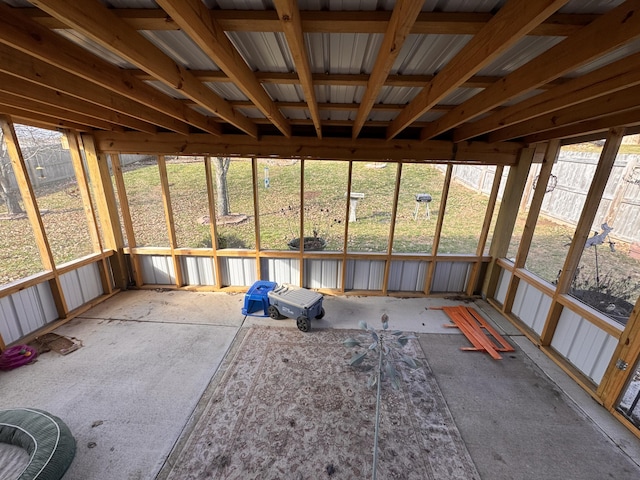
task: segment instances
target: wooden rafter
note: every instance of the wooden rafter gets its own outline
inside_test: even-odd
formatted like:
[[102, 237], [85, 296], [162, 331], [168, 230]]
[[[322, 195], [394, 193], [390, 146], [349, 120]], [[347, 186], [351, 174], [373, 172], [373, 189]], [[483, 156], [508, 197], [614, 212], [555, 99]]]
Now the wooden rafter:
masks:
[[0, 1], [0, 42], [107, 89], [191, 125], [215, 135], [220, 134], [220, 125], [181, 103], [162, 94], [156, 89], [144, 83], [132, 74], [88, 53], [80, 47], [36, 23]]
[[34, 112], [17, 107], [10, 106], [5, 104], [0, 101], [0, 112], [11, 117], [15, 122], [29, 125], [43, 129], [56, 129], [63, 128], [77, 130], [82, 132], [88, 130], [88, 126], [84, 123], [76, 123], [65, 120], [53, 115], [49, 115], [39, 112]]
[[143, 122], [162, 127], [174, 132], [185, 134], [189, 133], [188, 125], [171, 117], [104, 88], [5, 45], [0, 44], [0, 71], [41, 86], [50, 88], [114, 111], [127, 116], [131, 116]]
[[112, 13], [97, 0], [81, 0], [70, 2], [63, 0], [39, 0], [32, 3], [93, 40], [105, 48], [143, 69], [165, 84], [181, 92], [205, 108], [251, 136], [257, 136], [257, 127], [253, 122], [237, 112], [224, 100], [204, 85], [185, 68], [179, 65], [152, 43]]
[[[389, 11], [301, 11], [302, 29], [308, 33], [384, 33], [391, 14]], [[420, 14], [410, 33], [415, 34], [471, 35], [478, 33], [487, 21], [494, 15], [490, 13], [460, 12], [425, 12]], [[223, 30], [246, 32], [256, 31], [267, 32], [279, 32], [283, 29], [274, 11], [217, 10], [216, 19]], [[115, 14], [137, 30], [176, 30], [180, 27], [161, 9], [133, 9], [112, 9]], [[568, 36], [595, 19], [599, 15], [581, 14], [555, 14], [531, 31], [530, 35], [559, 36]], [[38, 9], [24, 9], [25, 13], [49, 28], [65, 28], [63, 23]]]
[[627, 88], [640, 85], [640, 54], [635, 54], [571, 80], [559, 86], [499, 111], [486, 118], [459, 128], [454, 132], [454, 141], [460, 141], [509, 126], [542, 115], [581, 103]]
[[400, 132], [482, 68], [487, 65], [528, 33], [569, 0], [509, 0], [498, 12], [458, 53], [391, 123], [387, 131], [387, 138], [393, 138]]
[[597, 19], [593, 22], [508, 75], [499, 82], [475, 96], [424, 129], [420, 135], [423, 140], [430, 139], [522, 94], [534, 89], [538, 86], [559, 77], [576, 68], [640, 36], [640, 0], [628, 0]]
[[617, 113], [640, 108], [640, 90], [634, 86], [602, 97], [568, 107], [534, 118], [527, 122], [517, 124], [495, 131], [489, 135], [489, 141], [502, 141], [542, 132], [592, 119]]
[[357, 138], [377, 98], [410, 31], [424, 3], [424, 0], [398, 0], [395, 5], [390, 19], [372, 71], [355, 119], [352, 131], [352, 138]]
[[286, 39], [293, 58], [296, 69], [309, 111], [315, 127], [317, 136], [322, 138], [322, 130], [320, 116], [316, 99], [310, 65], [305, 44], [300, 17], [300, 12], [296, 2], [292, 0], [273, 0], [279, 16]]
[[[209, 9], [199, 0], [158, 0], [159, 4], [206, 54], [233, 80], [236, 85], [285, 136], [289, 137], [292, 133], [288, 123], [259, 82], [243, 58], [220, 27]], [[242, 128], [243, 122], [234, 124], [247, 133], [254, 135], [255, 129]], [[233, 110], [225, 101], [226, 107]], [[229, 118], [222, 117], [229, 121]]]

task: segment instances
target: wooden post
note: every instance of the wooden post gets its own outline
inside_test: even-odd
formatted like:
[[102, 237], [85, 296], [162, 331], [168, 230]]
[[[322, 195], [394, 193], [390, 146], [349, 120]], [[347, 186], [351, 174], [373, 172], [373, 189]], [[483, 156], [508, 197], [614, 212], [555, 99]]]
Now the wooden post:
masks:
[[[526, 260], [531, 244], [548, 183], [553, 167], [556, 162], [560, 152], [560, 140], [553, 140], [548, 143], [544, 157], [539, 171], [538, 178], [528, 212], [519, 247], [514, 263], [514, 270], [524, 268]], [[507, 291], [504, 304], [502, 309], [504, 313], [510, 313], [513, 305], [520, 278], [516, 275], [512, 275]]]
[[491, 260], [486, 273], [482, 289], [483, 296], [490, 298], [495, 294], [500, 270], [497, 266], [497, 260], [506, 256], [519, 211], [520, 200], [524, 191], [528, 175], [534, 156], [534, 149], [526, 148], [520, 152], [517, 165], [510, 167], [509, 174], [500, 208], [496, 222], [489, 252]]
[[31, 225], [44, 269], [53, 272], [54, 276], [49, 282], [54, 301], [60, 318], [65, 318], [69, 312], [64, 296], [63, 290], [56, 269], [55, 263], [42, 219], [38, 209], [36, 197], [30, 181], [27, 169], [12, 121], [8, 116], [0, 114], [0, 125], [2, 129], [7, 150], [13, 169], [17, 184], [21, 194], [25, 209]]
[[160, 178], [163, 204], [168, 235], [175, 275], [175, 286], [180, 287], [184, 284], [179, 256], [177, 256], [175, 251], [178, 246], [175, 231], [175, 226], [170, 195], [170, 191], [166, 168], [165, 155], [158, 155], [158, 165]]
[[585, 244], [590, 232], [605, 188], [619, 149], [624, 133], [624, 127], [617, 127], [609, 130], [605, 145], [603, 149], [590, 187], [566, 258], [558, 281], [550, 310], [545, 321], [540, 340], [541, 346], [548, 346], [553, 338], [563, 307], [557, 300], [559, 296], [569, 292], [575, 273], [583, 253]]
[[110, 271], [107, 264], [107, 260], [103, 252], [102, 240], [99, 233], [96, 216], [90, 194], [86, 171], [82, 158], [79, 134], [66, 129], [64, 133], [69, 150], [73, 166], [87, 221], [89, 233], [91, 239], [93, 251], [101, 253], [100, 271], [101, 281], [104, 293], [110, 294], [113, 290]]
[[128, 285], [128, 271], [123, 250], [124, 246], [124, 240], [120, 224], [116, 202], [106, 156], [97, 151], [93, 136], [84, 133], [82, 136], [89, 173], [92, 184], [99, 216], [101, 221], [106, 248], [116, 252], [112, 258], [111, 265], [114, 281], [118, 288], [126, 289]]
[[257, 158], [252, 156], [252, 190], [254, 209], [254, 224], [256, 241], [255, 246], [256, 272], [256, 277], [259, 281], [261, 278], [261, 272], [260, 255], [259, 253], [261, 249], [260, 236], [260, 217], [259, 202], [258, 187]]
[[391, 225], [388, 240], [387, 254], [385, 262], [385, 266], [383, 276], [383, 280], [382, 291], [383, 295], [386, 295], [388, 290], [388, 282], [391, 264], [391, 257], [393, 253], [393, 245], [395, 230], [398, 205], [400, 185], [402, 173], [402, 162], [397, 163], [396, 181], [395, 185], [391, 221]]
[[[344, 294], [347, 275], [347, 263], [348, 241], [349, 221], [344, 221], [344, 236], [342, 258], [341, 285], [340, 292]], [[353, 167], [353, 161], [349, 161], [348, 166], [347, 191], [345, 199], [346, 204], [345, 215], [345, 220], [349, 219], [350, 211], [350, 201]]]
[[[501, 182], [504, 166], [498, 164], [495, 171], [492, 187], [488, 202], [488, 206], [485, 215], [476, 252], [477, 259], [472, 268], [469, 279], [466, 291], [467, 296], [473, 295], [482, 266], [482, 259], [494, 211]], [[483, 179], [486, 174], [486, 168], [483, 174]]]
[[453, 171], [453, 164], [448, 164], [445, 176], [437, 221], [435, 229], [432, 250], [432, 259], [429, 265], [425, 281], [424, 294], [427, 295], [431, 292], [431, 287], [436, 267], [436, 260], [444, 218]]
[[218, 240], [215, 204], [213, 179], [211, 171], [211, 157], [206, 155], [204, 161], [205, 171], [205, 175], [207, 191], [209, 217], [210, 221], [210, 231], [213, 253], [213, 258], [215, 273], [215, 288], [220, 289], [221, 287], [221, 280], [220, 259], [218, 255]]

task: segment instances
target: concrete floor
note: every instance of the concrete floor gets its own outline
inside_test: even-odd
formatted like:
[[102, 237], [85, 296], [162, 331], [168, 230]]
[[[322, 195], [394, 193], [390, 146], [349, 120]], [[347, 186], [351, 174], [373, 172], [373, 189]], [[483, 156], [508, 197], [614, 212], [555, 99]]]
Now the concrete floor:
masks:
[[[0, 408], [26, 406], [44, 409], [64, 419], [77, 439], [77, 454], [64, 480], [154, 479], [189, 421], [191, 415], [240, 329], [254, 325], [274, 325], [295, 328], [295, 321], [249, 317], [244, 320], [241, 310], [245, 295], [175, 291], [124, 291], [55, 331], [81, 340], [84, 347], [64, 357], [53, 352], [42, 355], [36, 363], [8, 372], [0, 372]], [[516, 347], [516, 352], [497, 362], [483, 353], [459, 351], [468, 341], [456, 330], [442, 327], [447, 320], [443, 312], [426, 308], [457, 303], [442, 299], [404, 299], [380, 297], [328, 297], [324, 298], [325, 319], [312, 322], [312, 330], [318, 328], [356, 328], [360, 319], [375, 324], [384, 311], [389, 315], [391, 328], [418, 333], [421, 346], [483, 480], [640, 478], [640, 440], [619, 423], [484, 301], [474, 303]]]

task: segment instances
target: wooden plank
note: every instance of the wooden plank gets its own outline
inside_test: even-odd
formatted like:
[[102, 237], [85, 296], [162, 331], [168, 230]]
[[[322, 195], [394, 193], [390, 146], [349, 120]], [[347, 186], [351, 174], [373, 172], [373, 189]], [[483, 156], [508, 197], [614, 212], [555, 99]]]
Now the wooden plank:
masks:
[[[434, 234], [432, 249], [432, 255], [436, 258], [438, 250], [446, 208], [450, 187], [452, 177], [453, 167], [452, 165], [447, 165], [441, 196], [439, 209]], [[436, 261], [434, 260], [429, 263], [427, 274], [425, 280], [424, 294], [429, 295], [431, 291], [431, 288], [436, 267]]]
[[43, 61], [138, 102], [181, 121], [188, 123], [214, 135], [220, 135], [220, 126], [214, 121], [195, 111], [176, 99], [171, 98], [137, 78], [131, 73], [90, 54], [79, 46], [31, 20], [16, 9], [0, 2], [0, 42], [10, 46]]
[[414, 23], [424, 4], [424, 0], [398, 0], [395, 4], [389, 21], [366, 88], [353, 124], [352, 133], [352, 138], [357, 138], [369, 114], [374, 103], [378, 97], [386, 79], [389, 74]]
[[481, 328], [485, 329], [493, 338], [500, 346], [497, 350], [501, 352], [514, 352], [515, 348], [510, 344], [499, 334], [495, 328], [488, 323], [475, 309], [468, 307], [461, 307], [465, 308], [469, 315], [477, 321]]
[[513, 105], [500, 110], [481, 120], [458, 128], [454, 133], [454, 141], [461, 141], [496, 130], [580, 103], [587, 102], [598, 97], [640, 84], [640, 53], [637, 53], [571, 80], [540, 94]]
[[[308, 33], [383, 33], [392, 12], [380, 10], [376, 11], [301, 11], [303, 30]], [[422, 12], [411, 30], [411, 34], [472, 35], [476, 34], [493, 15], [489, 13], [474, 12]], [[282, 27], [273, 11], [229, 10], [216, 10], [216, 19], [224, 31], [255, 32], [282, 32]], [[178, 30], [179, 26], [160, 9], [117, 8], [112, 10], [120, 18], [137, 30]], [[530, 32], [531, 35], [544, 36], [567, 36], [593, 21], [599, 15], [585, 14], [554, 14]], [[24, 13], [48, 28], [65, 28], [65, 24], [36, 8], [22, 8]]]
[[564, 40], [506, 76], [498, 83], [484, 90], [434, 122], [422, 131], [421, 138], [425, 140], [432, 138], [522, 94], [561, 76], [594, 59], [605, 54], [622, 45], [627, 43], [640, 36], [640, 17], [637, 13], [640, 8], [640, 0], [627, 0]]
[[[157, 0], [157, 2], [192, 40], [232, 79], [234, 83], [286, 137], [291, 137], [291, 128], [287, 121], [258, 81], [250, 68], [219, 25], [209, 9], [205, 6], [201, 0]], [[217, 95], [215, 100], [207, 98], [201, 92], [198, 96], [201, 105], [215, 113], [250, 135], [257, 136], [255, 124], [239, 113], [234, 111], [226, 101]], [[159, 69], [154, 68], [156, 75], [160, 78], [171, 78], [171, 73], [158, 63]], [[189, 75], [187, 82], [200, 82], [186, 70]], [[135, 30], [127, 25], [128, 35], [137, 34]], [[176, 85], [175, 79], [168, 84]], [[201, 103], [206, 98], [206, 104]], [[188, 95], [195, 100], [194, 96]]]
[[393, 205], [391, 211], [390, 228], [387, 246], [386, 258], [384, 267], [382, 289], [383, 293], [386, 294], [388, 290], [388, 285], [391, 266], [391, 258], [393, 254], [393, 245], [394, 241], [400, 189], [400, 184], [402, 177], [402, 170], [403, 164], [399, 162], [397, 165], [395, 183], [393, 201]]
[[301, 84], [306, 102], [305, 103], [311, 115], [318, 139], [322, 137], [322, 129], [320, 116], [314, 89], [313, 80], [302, 28], [301, 17], [297, 2], [290, 0], [274, 0], [274, 4], [278, 13], [282, 27], [294, 61], [296, 71]]
[[175, 253], [175, 250], [178, 246], [175, 230], [175, 226], [171, 201], [169, 183], [167, 174], [165, 158], [163, 155], [159, 155], [157, 159], [161, 186], [163, 207], [168, 235], [169, 243], [171, 251], [171, 255], [175, 274], [175, 283], [177, 287], [183, 286], [183, 280], [181, 264]]
[[223, 99], [196, 79], [186, 68], [179, 65], [159, 48], [117, 17], [105, 6], [97, 0], [86, 0], [82, 2], [68, 2], [64, 0], [38, 0], [35, 5], [55, 17], [63, 21], [70, 27], [82, 33], [105, 48], [150, 73], [165, 84], [179, 91], [216, 115], [253, 137], [257, 137], [257, 127], [251, 120], [238, 113]]
[[44, 129], [52, 129], [65, 128], [83, 132], [90, 129], [87, 125], [60, 119], [59, 116], [44, 114], [6, 105], [0, 99], [0, 113], [4, 113], [14, 119], [18, 123], [29, 125]]
[[[466, 45], [457, 53], [455, 57], [443, 66], [436, 76], [391, 123], [386, 133], [388, 139], [394, 137], [473, 75], [508, 49], [567, 2], [567, 0], [510, 0], [503, 6], [498, 11]], [[422, 131], [428, 131], [428, 127]]]
[[463, 313], [456, 307], [442, 307], [445, 312], [454, 323], [477, 350], [485, 351], [493, 358], [497, 360], [502, 359], [502, 357], [488, 337], [481, 331], [473, 327]]
[[204, 161], [206, 185], [207, 190], [208, 208], [210, 223], [210, 232], [212, 245], [214, 268], [215, 266], [215, 288], [221, 288], [222, 286], [220, 280], [221, 275], [220, 260], [218, 256], [218, 248], [217, 241], [218, 237], [217, 230], [217, 223], [215, 207], [214, 183], [212, 173], [211, 157], [205, 156]]
[[27, 80], [32, 83], [62, 92], [75, 97], [151, 124], [161, 126], [173, 132], [187, 134], [190, 130], [185, 123], [125, 97], [95, 84], [8, 46], [0, 44], [0, 71]]

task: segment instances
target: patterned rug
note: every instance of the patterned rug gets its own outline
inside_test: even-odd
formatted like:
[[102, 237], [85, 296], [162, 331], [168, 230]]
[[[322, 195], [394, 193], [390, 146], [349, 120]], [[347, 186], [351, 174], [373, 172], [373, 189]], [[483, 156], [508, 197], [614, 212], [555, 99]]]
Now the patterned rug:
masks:
[[[233, 350], [219, 373], [211, 395], [193, 419], [192, 427], [179, 442], [158, 478], [187, 480], [208, 478], [223, 479], [366, 479], [372, 476], [375, 405], [375, 390], [367, 387], [368, 373], [347, 364], [355, 350], [346, 348], [342, 343], [343, 339], [363, 332], [339, 330], [314, 330], [305, 334], [297, 330], [280, 328], [251, 328]], [[479, 476], [459, 433], [417, 341], [412, 339], [404, 349], [407, 355], [420, 360], [423, 368], [400, 370], [403, 379], [399, 391], [384, 382], [379, 444], [378, 479], [479, 480]]]

